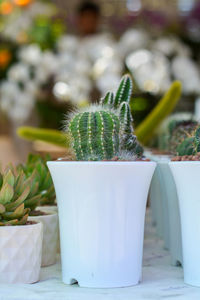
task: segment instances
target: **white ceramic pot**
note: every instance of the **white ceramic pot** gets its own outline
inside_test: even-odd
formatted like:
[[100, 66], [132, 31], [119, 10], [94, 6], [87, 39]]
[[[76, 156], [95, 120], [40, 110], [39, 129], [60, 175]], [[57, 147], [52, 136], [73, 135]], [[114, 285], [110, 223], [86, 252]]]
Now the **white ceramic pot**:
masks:
[[39, 206], [35, 209], [38, 210], [43, 211], [49, 213], [55, 213], [53, 212], [57, 213], [58, 211], [57, 205], [45, 205], [43, 206]]
[[152, 213], [152, 221], [154, 226], [155, 224], [156, 228], [156, 232], [158, 236], [159, 237], [163, 239], [164, 237], [164, 230], [163, 213], [161, 197], [162, 197], [162, 193], [161, 189], [160, 180], [159, 176], [160, 176], [158, 169], [158, 165], [155, 170], [154, 174], [152, 178], [149, 195], [150, 201], [150, 205]]
[[48, 215], [36, 216], [29, 216], [29, 220], [30, 220], [43, 223], [43, 234], [42, 255], [42, 261], [41, 263], [42, 267], [51, 265], [55, 263], [56, 261], [56, 256], [58, 244], [58, 217], [57, 213], [49, 213]]
[[145, 210], [148, 192], [151, 180], [156, 164], [153, 162], [64, 162], [47, 162], [54, 182], [58, 204], [60, 229], [62, 270], [64, 283], [71, 284], [77, 281], [81, 287], [109, 288], [116, 287], [122, 287], [136, 285], [141, 280]]
[[151, 155], [152, 160], [158, 163], [153, 178], [150, 191], [150, 202], [153, 215], [156, 219], [155, 221], [156, 225], [156, 228], [158, 236], [162, 238], [164, 241], [164, 245], [165, 249], [169, 249], [170, 247], [169, 225], [169, 212], [167, 199], [165, 191], [165, 188], [163, 180], [161, 173], [159, 162], [168, 162], [169, 160], [169, 156], [167, 155]]
[[37, 282], [39, 279], [41, 263], [42, 248], [43, 230], [41, 222], [36, 224], [16, 226], [0, 226], [0, 284], [20, 283], [20, 284]]
[[171, 262], [174, 266], [182, 264], [182, 244], [181, 233], [180, 216], [178, 199], [177, 194], [176, 187], [171, 171], [169, 167], [168, 161], [159, 161], [158, 165], [163, 182], [164, 183], [163, 188], [164, 188], [162, 192], [166, 195], [167, 207], [168, 211], [169, 237], [169, 247], [171, 258]]
[[[45, 205], [43, 206], [39, 206], [35, 209], [38, 210], [43, 211], [47, 213], [58, 213], [58, 209], [57, 205]], [[57, 249], [57, 253], [60, 253], [60, 240], [59, 236], [60, 238], [59, 229], [59, 224], [58, 226], [58, 240]]]
[[183, 257], [184, 279], [185, 283], [195, 286], [200, 287], [200, 195], [199, 190], [200, 168], [200, 162], [187, 161], [185, 162], [170, 162], [169, 164], [173, 174], [175, 180], [179, 202], [181, 222], [182, 237]]

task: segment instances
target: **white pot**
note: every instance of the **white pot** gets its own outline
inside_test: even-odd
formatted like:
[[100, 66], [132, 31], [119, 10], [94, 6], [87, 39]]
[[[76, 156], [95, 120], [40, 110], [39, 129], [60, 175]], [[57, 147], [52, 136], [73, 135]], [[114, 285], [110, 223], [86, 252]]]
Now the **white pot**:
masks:
[[166, 197], [165, 198], [167, 202], [168, 216], [168, 222], [169, 228], [168, 226], [169, 236], [169, 248], [171, 257], [171, 261], [172, 265], [177, 265], [182, 264], [182, 244], [181, 233], [180, 216], [178, 199], [177, 194], [176, 187], [171, 171], [169, 167], [168, 161], [159, 161], [158, 165], [163, 182], [163, 188], [162, 192], [164, 193]]
[[152, 162], [59, 162], [47, 162], [54, 182], [58, 204], [60, 229], [63, 282], [67, 284], [71, 284], [77, 281], [81, 287], [92, 287], [101, 288], [122, 287], [136, 285], [141, 278], [145, 211], [148, 191], [156, 163]]
[[158, 236], [159, 237], [163, 239], [164, 237], [164, 228], [163, 215], [162, 202], [161, 200], [162, 194], [160, 182], [160, 177], [159, 179], [160, 174], [158, 170], [158, 165], [155, 170], [154, 174], [152, 178], [149, 195], [150, 201], [150, 205], [152, 213], [152, 221], [154, 226], [155, 224], [156, 228], [156, 232]]
[[200, 287], [200, 195], [199, 190], [200, 168], [200, 162], [187, 161], [185, 162], [170, 162], [169, 164], [173, 174], [175, 180], [179, 202], [181, 222], [182, 237], [183, 257], [184, 279], [185, 283], [196, 286]]
[[39, 206], [35, 209], [38, 210], [43, 211], [49, 213], [55, 213], [53, 212], [57, 213], [58, 211], [57, 205], [45, 205], [43, 206]]
[[[45, 205], [43, 206], [38, 206], [36, 209], [36, 210], [43, 211], [47, 213], [58, 213], [58, 209], [57, 205]], [[60, 240], [59, 236], [60, 238], [59, 229], [59, 224], [58, 226], [58, 240], [57, 249], [57, 253], [60, 253]]]
[[57, 213], [49, 213], [48, 215], [36, 216], [29, 216], [29, 218], [28, 219], [33, 221], [40, 222], [43, 224], [43, 229], [44, 233], [43, 233], [42, 254], [42, 261], [41, 263], [42, 267], [51, 265], [55, 263], [56, 261], [56, 256], [58, 244], [58, 217]]
[[[156, 222], [156, 227], [158, 236], [162, 238], [164, 241], [164, 245], [165, 249], [169, 249], [170, 245], [169, 226], [169, 212], [167, 199], [165, 191], [164, 192], [165, 188], [162, 176], [161, 174], [160, 165], [158, 164], [155, 171], [151, 186], [150, 193], [150, 201], [153, 214], [156, 219], [155, 224]], [[167, 155], [152, 155], [152, 160], [153, 160], [158, 163], [159, 162], [168, 162], [169, 160], [169, 156]]]
[[15, 226], [0, 226], [0, 284], [21, 283], [21, 284], [28, 283], [33, 283], [38, 281], [39, 279], [41, 263], [42, 246], [43, 230], [41, 222], [36, 224]]

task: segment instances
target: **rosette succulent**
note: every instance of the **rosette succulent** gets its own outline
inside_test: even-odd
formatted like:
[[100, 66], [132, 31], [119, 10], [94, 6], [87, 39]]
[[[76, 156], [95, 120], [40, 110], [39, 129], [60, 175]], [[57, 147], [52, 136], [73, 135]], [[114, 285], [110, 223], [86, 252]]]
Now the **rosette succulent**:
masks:
[[34, 205], [37, 201], [37, 196], [34, 194], [37, 189], [37, 184], [34, 178], [34, 174], [27, 178], [22, 170], [18, 171], [14, 170], [15, 169], [11, 166], [6, 169], [5, 173], [1, 172], [0, 175], [0, 226], [13, 225], [22, 225], [26, 224], [28, 216], [30, 212], [30, 206]]
[[[38, 201], [37, 205], [50, 205], [55, 204], [55, 191], [53, 183], [51, 177], [50, 173], [46, 164], [47, 161], [52, 159], [51, 158], [48, 154], [43, 158], [39, 155], [33, 154], [29, 154], [27, 161], [25, 165], [20, 165], [19, 164], [18, 169], [22, 169], [27, 178], [28, 177], [34, 175], [35, 177], [34, 179], [37, 184], [37, 188], [35, 191], [38, 196]], [[31, 206], [32, 211], [36, 208], [34, 202]]]

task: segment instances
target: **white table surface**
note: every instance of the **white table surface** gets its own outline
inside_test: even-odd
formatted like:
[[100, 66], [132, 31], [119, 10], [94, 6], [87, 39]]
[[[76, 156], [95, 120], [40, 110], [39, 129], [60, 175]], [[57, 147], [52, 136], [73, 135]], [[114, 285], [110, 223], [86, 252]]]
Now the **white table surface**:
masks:
[[175, 299], [200, 300], [200, 288], [192, 287], [183, 283], [183, 271], [181, 267], [176, 267], [170, 266], [170, 260], [169, 253], [163, 249], [163, 242], [156, 237], [150, 221], [150, 214], [148, 214], [146, 219], [143, 266], [143, 280], [139, 285], [127, 288], [111, 289], [93, 289], [81, 288], [77, 285], [68, 286], [62, 283], [61, 278], [61, 269], [59, 256], [56, 265], [44, 268], [42, 268], [40, 282], [28, 285], [0, 285], [0, 300], [55, 300], [59, 299], [66, 300], [121, 300], [154, 299]]

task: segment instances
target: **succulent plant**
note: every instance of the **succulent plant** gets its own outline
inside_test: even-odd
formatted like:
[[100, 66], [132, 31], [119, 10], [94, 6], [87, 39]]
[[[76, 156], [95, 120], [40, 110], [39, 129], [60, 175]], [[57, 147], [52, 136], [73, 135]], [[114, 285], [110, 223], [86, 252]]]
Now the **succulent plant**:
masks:
[[198, 127], [193, 131], [193, 133], [186, 138], [178, 145], [177, 149], [177, 153], [179, 156], [190, 155], [195, 155], [200, 152], [200, 126], [196, 126]]
[[37, 196], [33, 197], [34, 191], [37, 187], [35, 183], [34, 176], [27, 178], [22, 170], [18, 171], [14, 170], [13, 166], [9, 166], [4, 173], [0, 172], [0, 226], [13, 225], [22, 225], [26, 224], [28, 216], [30, 212], [29, 205], [24, 205], [30, 203], [35, 203], [36, 197]]
[[169, 124], [168, 131], [167, 144], [168, 150], [171, 152], [169, 153], [176, 154], [177, 152], [177, 148], [184, 140], [192, 135], [198, 125], [198, 122], [191, 119], [192, 120], [172, 120]]
[[[43, 159], [40, 155], [34, 154], [29, 154], [26, 164], [22, 165], [18, 165], [17, 170], [22, 169], [27, 178], [30, 176], [34, 176], [34, 180], [36, 184], [37, 188], [35, 191], [38, 201], [32, 203], [28, 202], [29, 207], [33, 210], [39, 205], [50, 205], [55, 204], [55, 191], [53, 183], [51, 177], [50, 173], [46, 164], [47, 161], [52, 159], [49, 155], [46, 155]], [[27, 205], [27, 203], [25, 200], [25, 205]]]
[[70, 120], [67, 129], [72, 137], [72, 144], [77, 160], [109, 160], [116, 156], [120, 156], [121, 152], [126, 151], [139, 157], [142, 155], [143, 149], [139, 144], [133, 130], [132, 122], [133, 122], [129, 104], [132, 91], [132, 82], [130, 76], [126, 75], [122, 79], [115, 95], [109, 91], [98, 105], [92, 105], [88, 108], [82, 111], [79, 111], [73, 114]]

